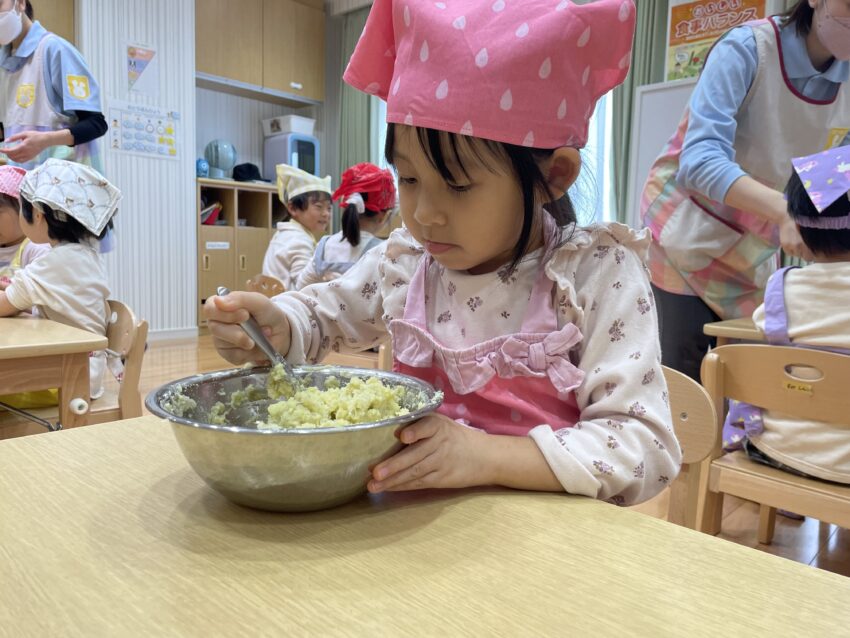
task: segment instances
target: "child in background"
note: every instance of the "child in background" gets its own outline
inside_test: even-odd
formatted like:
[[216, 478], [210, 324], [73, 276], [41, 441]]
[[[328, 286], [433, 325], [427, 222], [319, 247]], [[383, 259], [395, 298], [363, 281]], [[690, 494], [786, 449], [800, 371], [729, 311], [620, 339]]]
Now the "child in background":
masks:
[[[120, 192], [94, 169], [80, 164], [51, 158], [37, 168], [27, 173], [20, 185], [21, 205], [21, 225], [28, 238], [35, 243], [50, 243], [52, 250], [16, 273], [7, 289], [0, 293], [0, 316], [11, 316], [34, 306], [40, 316], [105, 336], [109, 314], [107, 302], [109, 295], [107, 277], [97, 243], [108, 230], [120, 199]], [[99, 398], [103, 393], [103, 378], [106, 365], [106, 352], [100, 351], [90, 356], [91, 398]]]
[[347, 83], [388, 100], [387, 158], [399, 175], [400, 210], [405, 227], [394, 232], [385, 245], [364, 255], [343, 277], [270, 299], [243, 292], [208, 299], [204, 310], [219, 353], [235, 364], [264, 358], [237, 324], [253, 314], [277, 349], [293, 362], [316, 361], [342, 346], [364, 350], [391, 334], [396, 370], [430, 382], [446, 395], [440, 410], [401, 430], [402, 451], [375, 466], [367, 488], [373, 492], [495, 484], [520, 489], [568, 492], [628, 505], [656, 496], [677, 475], [682, 456], [671, 423], [668, 394], [660, 362], [657, 321], [645, 265], [649, 236], [619, 224], [578, 227], [567, 191], [580, 171], [580, 152], [597, 99], [622, 82], [628, 72], [636, 11], [632, 0], [604, 0], [583, 4], [545, 0], [434, 3], [376, 0], [345, 75]]
[[396, 191], [392, 173], [369, 163], [362, 163], [348, 169], [343, 173], [341, 183], [332, 196], [333, 201], [342, 201], [345, 207], [342, 216], [342, 230], [334, 235], [323, 237], [319, 242], [312, 260], [299, 276], [296, 290], [311, 284], [336, 279], [352, 267], [361, 256], [384, 241], [374, 235], [385, 223], [389, 214], [396, 202]]
[[263, 274], [279, 279], [287, 290], [297, 290], [297, 281], [299, 276], [311, 260], [316, 249], [316, 237], [326, 232], [331, 216], [331, 177], [320, 178], [292, 166], [281, 164], [276, 167], [279, 197], [288, 209], [290, 220], [277, 223], [277, 231], [270, 243], [263, 262]]
[[0, 166], [0, 291], [5, 290], [8, 286], [14, 273], [50, 250], [50, 244], [34, 244], [27, 238], [22, 229], [19, 219], [20, 204], [19, 197], [20, 184], [27, 172], [18, 167], [6, 166]]
[[[793, 160], [794, 172], [786, 188], [789, 213], [798, 226], [802, 239], [814, 256], [814, 261], [804, 268], [786, 268], [776, 272], [768, 281], [764, 303], [755, 310], [752, 318], [771, 344], [812, 347], [850, 354], [850, 206], [850, 147], [840, 147], [814, 155]], [[724, 448], [731, 451], [743, 447], [753, 460], [798, 474], [850, 485], [850, 416], [843, 426], [793, 418], [768, 412], [747, 404], [732, 402], [723, 431]]]

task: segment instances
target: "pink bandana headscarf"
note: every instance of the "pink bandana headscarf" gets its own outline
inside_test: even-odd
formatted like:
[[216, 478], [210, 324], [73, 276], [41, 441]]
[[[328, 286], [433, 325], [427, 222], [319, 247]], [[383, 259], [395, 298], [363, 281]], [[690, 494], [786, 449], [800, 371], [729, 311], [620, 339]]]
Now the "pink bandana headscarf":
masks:
[[23, 179], [26, 174], [25, 170], [19, 167], [9, 166], [0, 166], [0, 193], [16, 199], [19, 198], [20, 186]]
[[625, 79], [630, 66], [636, 9], [632, 0], [601, 0], [581, 5], [565, 0], [376, 0], [343, 79], [350, 85], [387, 101], [387, 122], [431, 128], [503, 142], [539, 148], [583, 147], [587, 141], [588, 123], [598, 99]]

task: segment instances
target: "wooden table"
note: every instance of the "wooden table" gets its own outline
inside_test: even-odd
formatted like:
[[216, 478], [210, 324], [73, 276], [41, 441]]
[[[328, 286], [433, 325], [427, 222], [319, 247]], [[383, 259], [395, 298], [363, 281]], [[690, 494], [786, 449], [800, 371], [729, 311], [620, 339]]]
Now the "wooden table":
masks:
[[704, 325], [704, 334], [717, 337], [717, 346], [727, 345], [731, 340], [739, 340], [755, 342], [765, 342], [765, 334], [758, 328], [754, 324], [750, 316], [736, 319], [708, 323]]
[[0, 395], [59, 387], [59, 419], [63, 427], [73, 427], [86, 424], [86, 415], [78, 415], [70, 410], [70, 400], [80, 397], [88, 401], [90, 393], [89, 352], [107, 348], [107, 339], [84, 330], [48, 320], [28, 317], [0, 318]]
[[490, 635], [719, 636], [846, 635], [850, 629], [850, 579], [759, 552], [604, 503], [560, 494], [536, 494], [501, 490], [447, 491], [368, 498], [326, 512], [292, 515], [253, 511], [231, 504], [204, 485], [184, 461], [167, 424], [150, 416], [127, 421], [0, 441], [0, 627], [10, 636], [193, 636], [316, 635], [427, 636]]

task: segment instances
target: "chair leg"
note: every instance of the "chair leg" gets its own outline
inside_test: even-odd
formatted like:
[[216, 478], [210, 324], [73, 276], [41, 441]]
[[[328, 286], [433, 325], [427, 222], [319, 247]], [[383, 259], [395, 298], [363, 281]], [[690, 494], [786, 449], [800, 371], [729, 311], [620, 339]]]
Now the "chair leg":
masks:
[[723, 509], [723, 493], [707, 491], [704, 501], [700, 531], [712, 535], [716, 535], [720, 532]]
[[762, 544], [770, 544], [774, 535], [777, 509], [776, 508], [761, 504], [759, 514], [758, 542]]

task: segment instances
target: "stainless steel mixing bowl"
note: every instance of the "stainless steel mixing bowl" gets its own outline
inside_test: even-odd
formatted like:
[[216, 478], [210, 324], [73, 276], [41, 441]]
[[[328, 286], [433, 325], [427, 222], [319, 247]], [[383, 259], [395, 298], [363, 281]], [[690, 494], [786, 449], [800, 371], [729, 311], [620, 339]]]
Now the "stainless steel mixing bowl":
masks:
[[390, 372], [332, 366], [303, 366], [295, 369], [307, 384], [322, 388], [331, 376], [343, 385], [352, 377], [378, 377], [387, 386], [402, 386], [406, 391], [401, 405], [409, 410], [409, 414], [383, 421], [336, 428], [294, 429], [258, 429], [256, 422], [267, 418], [268, 398], [255, 398], [225, 414], [226, 425], [213, 425], [211, 413], [216, 402], [228, 404], [234, 392], [251, 388], [265, 388], [269, 368], [237, 369], [192, 376], [163, 385], [146, 396], [146, 407], [154, 414], [170, 421], [177, 440], [188, 462], [207, 484], [230, 500], [246, 506], [273, 511], [307, 511], [328, 508], [347, 502], [364, 492], [371, 466], [395, 453], [401, 446], [396, 436], [396, 431], [439, 407], [443, 396], [426, 383], [414, 378]]

